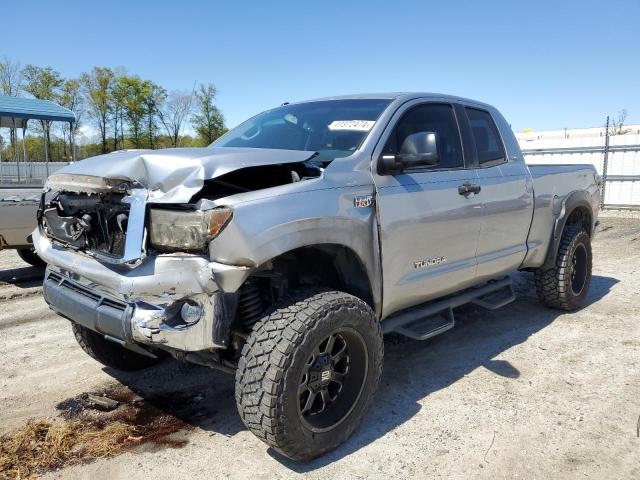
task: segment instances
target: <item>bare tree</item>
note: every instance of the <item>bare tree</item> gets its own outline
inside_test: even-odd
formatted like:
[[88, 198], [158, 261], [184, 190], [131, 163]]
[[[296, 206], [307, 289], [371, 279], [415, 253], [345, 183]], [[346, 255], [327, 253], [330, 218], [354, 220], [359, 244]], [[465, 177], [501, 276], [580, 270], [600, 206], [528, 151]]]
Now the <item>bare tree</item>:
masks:
[[612, 135], [621, 135], [627, 133], [629, 129], [624, 128], [626, 119], [628, 115], [628, 112], [625, 108], [619, 111], [617, 120], [615, 119], [612, 120], [610, 129], [609, 134]]
[[19, 62], [12, 62], [5, 56], [1, 62], [0, 60], [0, 91], [3, 95], [12, 96], [18, 96], [22, 88], [23, 78]]
[[[18, 96], [22, 88], [23, 79], [24, 80], [19, 62], [13, 62], [5, 56], [0, 63], [0, 91], [3, 95], [12, 96]], [[9, 140], [12, 147], [14, 146], [17, 139], [15, 128], [10, 128]]]
[[193, 105], [194, 92], [180, 91], [175, 90], [170, 92], [165, 103], [163, 108], [159, 110], [159, 118], [170, 139], [172, 147], [178, 147], [179, 138], [185, 123], [192, 113]]

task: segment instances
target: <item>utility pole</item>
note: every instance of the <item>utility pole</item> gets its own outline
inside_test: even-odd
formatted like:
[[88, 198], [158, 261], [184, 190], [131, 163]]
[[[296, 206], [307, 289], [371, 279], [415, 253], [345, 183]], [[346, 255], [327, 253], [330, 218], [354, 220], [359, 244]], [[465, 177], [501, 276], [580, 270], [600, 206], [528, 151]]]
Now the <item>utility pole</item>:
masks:
[[602, 179], [601, 202], [601, 207], [604, 208], [605, 204], [605, 196], [607, 181], [608, 160], [609, 150], [609, 127], [610, 121], [609, 116], [607, 116], [606, 123], [605, 138], [604, 153], [602, 175]]

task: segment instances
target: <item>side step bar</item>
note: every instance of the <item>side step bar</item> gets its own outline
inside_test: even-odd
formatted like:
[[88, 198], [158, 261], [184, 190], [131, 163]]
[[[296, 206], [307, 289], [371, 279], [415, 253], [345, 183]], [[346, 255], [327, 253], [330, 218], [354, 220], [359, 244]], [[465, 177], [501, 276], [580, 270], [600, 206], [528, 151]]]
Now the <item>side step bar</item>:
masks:
[[495, 280], [478, 287], [474, 287], [436, 301], [412, 308], [392, 316], [382, 322], [383, 333], [395, 332], [417, 340], [425, 340], [454, 327], [455, 323], [453, 308], [469, 303], [472, 303], [487, 309], [497, 309], [514, 301], [515, 297], [511, 277], [506, 277], [499, 280]]

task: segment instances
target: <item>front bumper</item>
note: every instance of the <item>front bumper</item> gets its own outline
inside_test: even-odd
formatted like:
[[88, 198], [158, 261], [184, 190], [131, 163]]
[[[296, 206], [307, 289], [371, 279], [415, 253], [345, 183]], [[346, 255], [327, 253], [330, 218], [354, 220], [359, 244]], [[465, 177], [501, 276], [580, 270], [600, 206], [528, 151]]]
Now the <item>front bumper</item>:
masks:
[[[34, 245], [41, 258], [49, 264], [43, 286], [44, 298], [53, 310], [75, 322], [103, 335], [107, 338], [128, 345], [140, 344], [185, 351], [198, 351], [227, 346], [231, 324], [235, 318], [236, 292], [251, 272], [250, 267], [232, 266], [211, 262], [203, 256], [180, 254], [151, 256], [136, 267], [106, 265], [86, 255], [57, 248], [37, 230], [33, 232]], [[186, 324], [180, 318], [179, 307], [186, 299], [201, 305], [203, 313], [197, 322]]]

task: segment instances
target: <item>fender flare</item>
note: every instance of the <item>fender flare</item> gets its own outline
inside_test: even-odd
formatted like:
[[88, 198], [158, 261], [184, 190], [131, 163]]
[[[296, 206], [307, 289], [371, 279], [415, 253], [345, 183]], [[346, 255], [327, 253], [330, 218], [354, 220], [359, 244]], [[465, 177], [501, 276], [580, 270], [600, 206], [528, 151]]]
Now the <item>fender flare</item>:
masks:
[[591, 216], [591, 224], [588, 232], [591, 237], [595, 227], [595, 217], [593, 213], [592, 196], [586, 191], [582, 190], [578, 190], [572, 192], [564, 198], [556, 212], [556, 208], [554, 205], [554, 222], [550, 242], [545, 261], [541, 268], [551, 268], [554, 264], [564, 229], [567, 221], [573, 211], [577, 208], [583, 207], [587, 209]]

